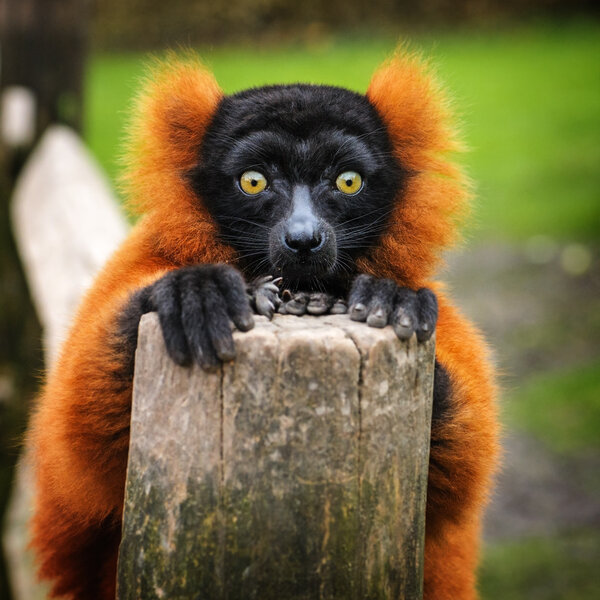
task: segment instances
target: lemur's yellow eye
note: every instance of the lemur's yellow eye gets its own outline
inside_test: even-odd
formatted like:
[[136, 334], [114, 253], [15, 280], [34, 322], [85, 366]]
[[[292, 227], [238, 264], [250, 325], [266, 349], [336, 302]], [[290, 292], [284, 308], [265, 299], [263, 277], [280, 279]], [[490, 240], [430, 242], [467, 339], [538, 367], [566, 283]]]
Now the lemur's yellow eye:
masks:
[[339, 190], [344, 193], [350, 195], [356, 194], [362, 187], [362, 178], [360, 174], [354, 171], [345, 171], [338, 176], [336, 180], [336, 185]]
[[267, 185], [267, 181], [264, 175], [257, 171], [248, 170], [241, 175], [239, 183], [241, 188], [246, 194], [255, 195], [263, 191]]

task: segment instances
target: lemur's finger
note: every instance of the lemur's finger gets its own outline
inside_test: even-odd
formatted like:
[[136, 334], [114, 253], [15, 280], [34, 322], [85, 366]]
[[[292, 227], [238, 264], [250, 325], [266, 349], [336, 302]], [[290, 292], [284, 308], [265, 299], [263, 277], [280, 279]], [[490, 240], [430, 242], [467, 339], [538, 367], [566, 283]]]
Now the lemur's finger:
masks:
[[246, 294], [246, 286], [241, 274], [234, 269], [224, 265], [218, 265], [218, 271], [215, 275], [214, 279], [225, 301], [225, 305], [229, 316], [237, 328], [241, 331], [248, 331], [254, 327], [254, 322], [250, 303]]
[[272, 275], [267, 275], [260, 278], [254, 282], [255, 287], [259, 287], [268, 282], [274, 279]]
[[415, 330], [418, 323], [417, 304], [417, 297], [415, 291], [405, 288], [398, 288], [397, 295], [396, 305], [390, 321], [398, 338], [405, 340], [410, 338]]
[[291, 300], [292, 296], [291, 292], [287, 289], [284, 289], [281, 293], [281, 302], [277, 309], [279, 314], [287, 314], [287, 310], [286, 307], [287, 303]]
[[272, 283], [266, 283], [261, 286], [259, 291], [262, 292], [269, 292], [278, 295], [280, 290], [279, 289], [277, 285], [276, 285], [271, 282]]
[[369, 312], [366, 321], [369, 326], [382, 328], [388, 324], [390, 316], [394, 308], [394, 302], [396, 298], [397, 286], [392, 280], [386, 279], [382, 279], [375, 282], [368, 308]]
[[181, 317], [186, 337], [194, 362], [205, 369], [214, 369], [220, 364], [207, 332], [208, 320], [204, 308], [205, 300], [204, 296], [211, 294], [220, 295], [216, 286], [210, 281], [204, 281], [201, 294], [196, 282], [191, 278], [182, 278], [181, 295]]
[[343, 298], [337, 298], [334, 303], [330, 310], [330, 314], [346, 314], [348, 311], [348, 306], [346, 302]]
[[426, 288], [422, 288], [417, 291], [418, 309], [418, 323], [416, 331], [418, 341], [421, 342], [428, 340], [432, 336], [436, 326], [438, 315], [438, 305], [436, 296], [432, 291]]
[[307, 306], [309, 298], [309, 295], [303, 292], [298, 292], [293, 294], [291, 299], [285, 303], [286, 313], [295, 315], [300, 316], [306, 313]]
[[334, 299], [332, 295], [320, 292], [315, 292], [310, 295], [306, 309], [309, 314], [316, 315], [321, 315], [327, 313], [333, 304]]
[[151, 307], [158, 312], [159, 320], [167, 352], [173, 361], [180, 366], [188, 366], [191, 362], [191, 352], [183, 328], [181, 317], [180, 293], [178, 288], [176, 274], [172, 273], [164, 277], [152, 286], [149, 301]]
[[206, 287], [202, 298], [205, 322], [205, 329], [209, 344], [219, 360], [224, 361], [232, 360], [235, 356], [235, 350], [229, 317], [225, 308], [223, 299], [217, 286], [211, 282]]
[[370, 296], [372, 288], [376, 280], [372, 276], [365, 274], [359, 274], [354, 280], [352, 284], [349, 296], [349, 304], [352, 305], [358, 303], [367, 303]]
[[255, 307], [257, 313], [271, 319], [276, 309], [275, 304], [265, 295], [261, 294], [257, 294], [254, 300]]
[[349, 296], [349, 311], [351, 319], [357, 321], [366, 321], [368, 314], [368, 307], [374, 283], [374, 278], [369, 275], [361, 274], [355, 278]]
[[384, 306], [378, 306], [371, 310], [368, 315], [366, 321], [369, 326], [378, 328], [382, 328], [386, 326], [388, 322], [389, 312]]
[[256, 280], [247, 286], [247, 291], [250, 296], [261, 291], [267, 290], [276, 294], [280, 292], [279, 286], [281, 283], [283, 278], [281, 277], [274, 279], [272, 275], [267, 275]]
[[353, 320], [362, 322], [366, 321], [368, 313], [367, 306], [360, 302], [351, 305], [350, 310], [350, 318]]

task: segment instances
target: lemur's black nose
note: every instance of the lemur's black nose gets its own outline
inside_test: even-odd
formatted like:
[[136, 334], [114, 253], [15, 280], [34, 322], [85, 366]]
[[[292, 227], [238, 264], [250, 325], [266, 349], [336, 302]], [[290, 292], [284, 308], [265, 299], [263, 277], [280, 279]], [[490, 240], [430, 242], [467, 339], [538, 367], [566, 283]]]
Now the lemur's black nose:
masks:
[[289, 221], [284, 237], [284, 244], [291, 250], [297, 252], [306, 252], [318, 249], [322, 242], [322, 234], [317, 230], [318, 223], [309, 219], [298, 219]]
[[292, 211], [285, 223], [283, 238], [283, 243], [288, 249], [298, 253], [304, 253], [317, 250], [323, 244], [323, 237], [320, 230], [319, 219], [314, 213], [310, 196], [310, 191], [306, 185], [296, 185], [293, 191], [292, 200]]

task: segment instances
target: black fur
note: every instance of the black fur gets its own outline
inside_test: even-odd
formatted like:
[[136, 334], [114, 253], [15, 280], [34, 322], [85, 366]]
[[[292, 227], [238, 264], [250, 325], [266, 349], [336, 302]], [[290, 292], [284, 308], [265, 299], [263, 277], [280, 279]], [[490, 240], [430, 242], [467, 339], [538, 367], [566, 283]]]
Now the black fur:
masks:
[[130, 377], [133, 372], [133, 359], [139, 321], [144, 312], [157, 311], [167, 351], [174, 362], [182, 366], [187, 366], [193, 362], [206, 369], [214, 368], [224, 360], [229, 360], [235, 356], [230, 322], [243, 332], [254, 327], [251, 306], [252, 297], [248, 295], [246, 285], [240, 273], [230, 265], [216, 264], [185, 267], [169, 272], [153, 284], [136, 292], [126, 304], [119, 317], [119, 338], [125, 346], [131, 349], [132, 360], [123, 376]]
[[138, 290], [131, 296], [117, 317], [117, 335], [113, 343], [112, 354], [123, 356], [122, 367], [118, 373], [113, 373], [113, 380], [118, 381], [122, 385], [128, 386], [133, 378], [135, 359], [135, 350], [137, 346], [139, 322], [142, 315], [152, 310], [149, 303], [150, 287], [146, 287]]
[[192, 361], [207, 369], [216, 367], [221, 360], [230, 360], [235, 355], [230, 324], [232, 321], [239, 330], [246, 331], [252, 328], [254, 323], [244, 280], [238, 271], [231, 266], [218, 264], [187, 267], [168, 273], [151, 286], [149, 305], [158, 313], [168, 353], [178, 365], [188, 365]]
[[452, 390], [450, 377], [446, 369], [436, 359], [435, 363], [434, 374], [433, 405], [432, 410], [432, 429], [435, 429], [437, 425], [448, 420], [451, 407], [450, 399]]

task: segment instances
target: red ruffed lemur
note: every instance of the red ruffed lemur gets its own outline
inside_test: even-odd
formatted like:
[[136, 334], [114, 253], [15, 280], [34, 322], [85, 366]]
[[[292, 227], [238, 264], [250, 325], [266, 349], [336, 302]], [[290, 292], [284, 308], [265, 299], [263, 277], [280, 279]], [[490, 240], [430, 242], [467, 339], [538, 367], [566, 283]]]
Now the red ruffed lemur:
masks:
[[[460, 147], [449, 123], [447, 106], [421, 59], [400, 51], [376, 72], [364, 96], [338, 87], [297, 84], [257, 88], [224, 96], [210, 73], [192, 60], [167, 59], [152, 75], [135, 112], [127, 176], [129, 202], [142, 216], [84, 298], [58, 360], [45, 385], [30, 430], [37, 485], [32, 544], [38, 555], [40, 577], [52, 581], [52, 596], [86, 600], [114, 598], [129, 436], [132, 381], [138, 324], [142, 314], [157, 310], [169, 356], [180, 365], [196, 363], [207, 369], [234, 356], [230, 322], [243, 332], [253, 327], [253, 311], [270, 316], [276, 310], [298, 314], [348, 311], [351, 318], [375, 327], [392, 326], [400, 338], [428, 339], [436, 330], [436, 357], [426, 520], [424, 596], [427, 600], [467, 600], [477, 597], [475, 579], [481, 518], [498, 452], [494, 374], [484, 342], [475, 327], [462, 317], [433, 277], [441, 252], [455, 240], [457, 221], [470, 197], [469, 184], [448, 156]], [[271, 275], [284, 290], [281, 300]]]

